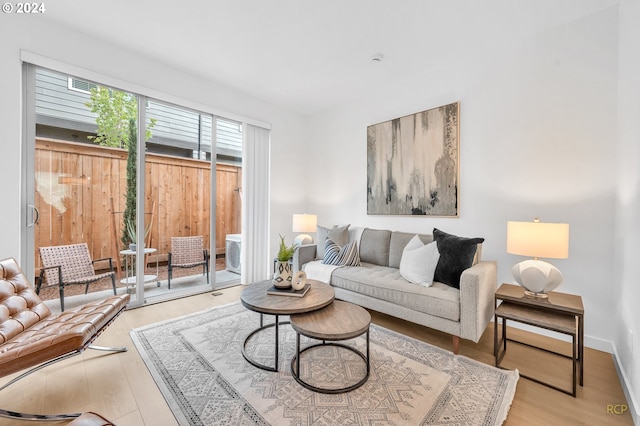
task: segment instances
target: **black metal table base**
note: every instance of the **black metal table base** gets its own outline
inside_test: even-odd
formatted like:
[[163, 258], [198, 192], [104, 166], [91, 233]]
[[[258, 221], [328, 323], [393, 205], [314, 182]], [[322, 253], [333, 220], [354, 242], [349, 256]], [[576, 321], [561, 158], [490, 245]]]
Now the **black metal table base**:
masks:
[[[362, 386], [367, 381], [370, 374], [369, 329], [366, 332], [366, 356], [360, 351], [353, 347], [345, 345], [340, 343], [330, 342], [323, 340], [322, 343], [314, 344], [300, 351], [300, 333], [296, 333], [296, 353], [291, 361], [291, 372], [293, 377], [299, 384], [308, 389], [315, 392], [329, 394], [336, 394], [350, 392]], [[350, 386], [334, 389], [315, 386], [307, 382], [300, 377], [300, 358], [303, 353], [314, 348], [326, 346], [331, 346], [343, 348], [356, 354], [366, 362], [366, 374], [360, 381]]]
[[[245, 339], [242, 348], [242, 354], [246, 361], [258, 368], [268, 371], [277, 372], [279, 363], [279, 325], [285, 325], [290, 323], [289, 321], [279, 322], [279, 315], [275, 315], [275, 321], [276, 322], [264, 325], [263, 315], [261, 312], [260, 317], [260, 327], [251, 332]], [[246, 347], [250, 339], [256, 334], [270, 327], [275, 327], [275, 359], [273, 367], [259, 363], [251, 358], [246, 351]]]

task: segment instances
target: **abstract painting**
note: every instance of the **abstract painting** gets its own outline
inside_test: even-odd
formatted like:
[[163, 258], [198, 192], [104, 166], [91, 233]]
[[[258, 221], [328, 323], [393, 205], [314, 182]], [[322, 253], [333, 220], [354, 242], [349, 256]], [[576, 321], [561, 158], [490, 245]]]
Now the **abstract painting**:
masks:
[[369, 126], [367, 130], [367, 213], [371, 215], [417, 215], [458, 217], [459, 179], [459, 102], [451, 104]]

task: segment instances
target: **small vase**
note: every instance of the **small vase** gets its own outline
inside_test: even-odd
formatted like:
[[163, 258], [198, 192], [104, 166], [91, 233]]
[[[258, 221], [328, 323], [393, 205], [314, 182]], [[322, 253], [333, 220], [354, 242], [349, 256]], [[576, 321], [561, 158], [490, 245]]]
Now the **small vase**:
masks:
[[130, 243], [129, 245], [129, 249], [132, 251], [136, 251], [137, 245], [136, 243]]
[[292, 277], [292, 264], [287, 261], [276, 261], [276, 270], [273, 279], [274, 287], [284, 289], [291, 287]]

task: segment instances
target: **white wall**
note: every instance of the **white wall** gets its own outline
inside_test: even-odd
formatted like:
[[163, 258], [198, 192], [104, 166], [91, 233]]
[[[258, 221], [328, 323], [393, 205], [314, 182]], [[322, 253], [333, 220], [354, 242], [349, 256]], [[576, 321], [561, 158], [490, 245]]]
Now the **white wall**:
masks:
[[[640, 26], [640, 5], [637, 1], [623, 0], [620, 6], [619, 95], [618, 109], [619, 121], [619, 156], [616, 228], [614, 244], [614, 282], [620, 284], [615, 293], [617, 302], [614, 309], [614, 331], [613, 336], [622, 373], [629, 387], [627, 396], [636, 424], [640, 415], [640, 407], [638, 399], [640, 395], [640, 314], [638, 308], [640, 297], [640, 287], [638, 283], [638, 259], [640, 259], [640, 228], [637, 221], [640, 216]], [[629, 330], [632, 334], [631, 342], [627, 342]]]
[[0, 211], [0, 258], [13, 257], [20, 258], [20, 215], [25, 213], [20, 198], [21, 166], [21, 72], [20, 49], [122, 80], [192, 102], [264, 122], [271, 123], [272, 163], [271, 188], [273, 201], [271, 206], [272, 230], [272, 252], [276, 251], [278, 230], [291, 231], [291, 212], [304, 209], [304, 180], [291, 178], [291, 174], [302, 175], [303, 166], [294, 161], [305, 146], [299, 142], [306, 136], [306, 120], [300, 115], [262, 101], [242, 92], [189, 75], [177, 68], [178, 64], [169, 65], [155, 62], [128, 51], [125, 47], [112, 45], [47, 23], [45, 17], [14, 15], [1, 16], [0, 31], [0, 116], [0, 143], [2, 147], [2, 166], [0, 170], [0, 198], [3, 202]]
[[[341, 223], [398, 230], [430, 233], [434, 226], [457, 235], [486, 237], [482, 257], [498, 261], [499, 283], [513, 281], [510, 271], [512, 265], [523, 259], [506, 253], [506, 221], [511, 220], [532, 220], [535, 216], [549, 222], [566, 222], [570, 224], [570, 259], [552, 261], [565, 274], [565, 282], [559, 290], [582, 295], [585, 306], [587, 345], [610, 351], [611, 330], [615, 322], [611, 314], [615, 304], [612, 293], [613, 237], [616, 171], [617, 9], [613, 8], [527, 39], [505, 41], [505, 45], [482, 52], [432, 73], [408, 72], [405, 80], [389, 82], [360, 100], [312, 118], [310, 154], [309, 210], [319, 215], [319, 223], [326, 225]], [[366, 215], [366, 129], [368, 125], [446, 104], [461, 101], [460, 174], [460, 218], [370, 216]]]

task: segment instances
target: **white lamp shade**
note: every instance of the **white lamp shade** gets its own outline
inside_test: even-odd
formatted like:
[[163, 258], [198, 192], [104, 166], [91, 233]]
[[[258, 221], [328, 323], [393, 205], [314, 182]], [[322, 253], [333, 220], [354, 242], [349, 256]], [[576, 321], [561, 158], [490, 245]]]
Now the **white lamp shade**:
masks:
[[569, 242], [569, 225], [560, 223], [524, 222], [515, 222], [509, 221], [507, 224], [507, 252], [513, 254], [538, 258], [568, 258]]
[[294, 240], [294, 245], [300, 245], [311, 244], [313, 240], [312, 236], [304, 233], [307, 233], [316, 232], [317, 228], [317, 215], [305, 214], [294, 214], [292, 222], [292, 232], [299, 232], [303, 233], [297, 236]]
[[507, 226], [507, 252], [513, 254], [533, 257], [533, 259], [523, 261], [513, 266], [512, 271], [513, 276], [517, 283], [524, 287], [526, 294], [544, 297], [562, 283], [563, 277], [560, 271], [554, 266], [537, 258], [568, 258], [569, 240], [569, 225], [560, 223], [543, 223], [536, 219], [532, 222], [516, 222], [508, 221]]
[[305, 233], [310, 232], [316, 232], [317, 228], [317, 215], [305, 214], [293, 214], [292, 229], [293, 232], [301, 232]]

